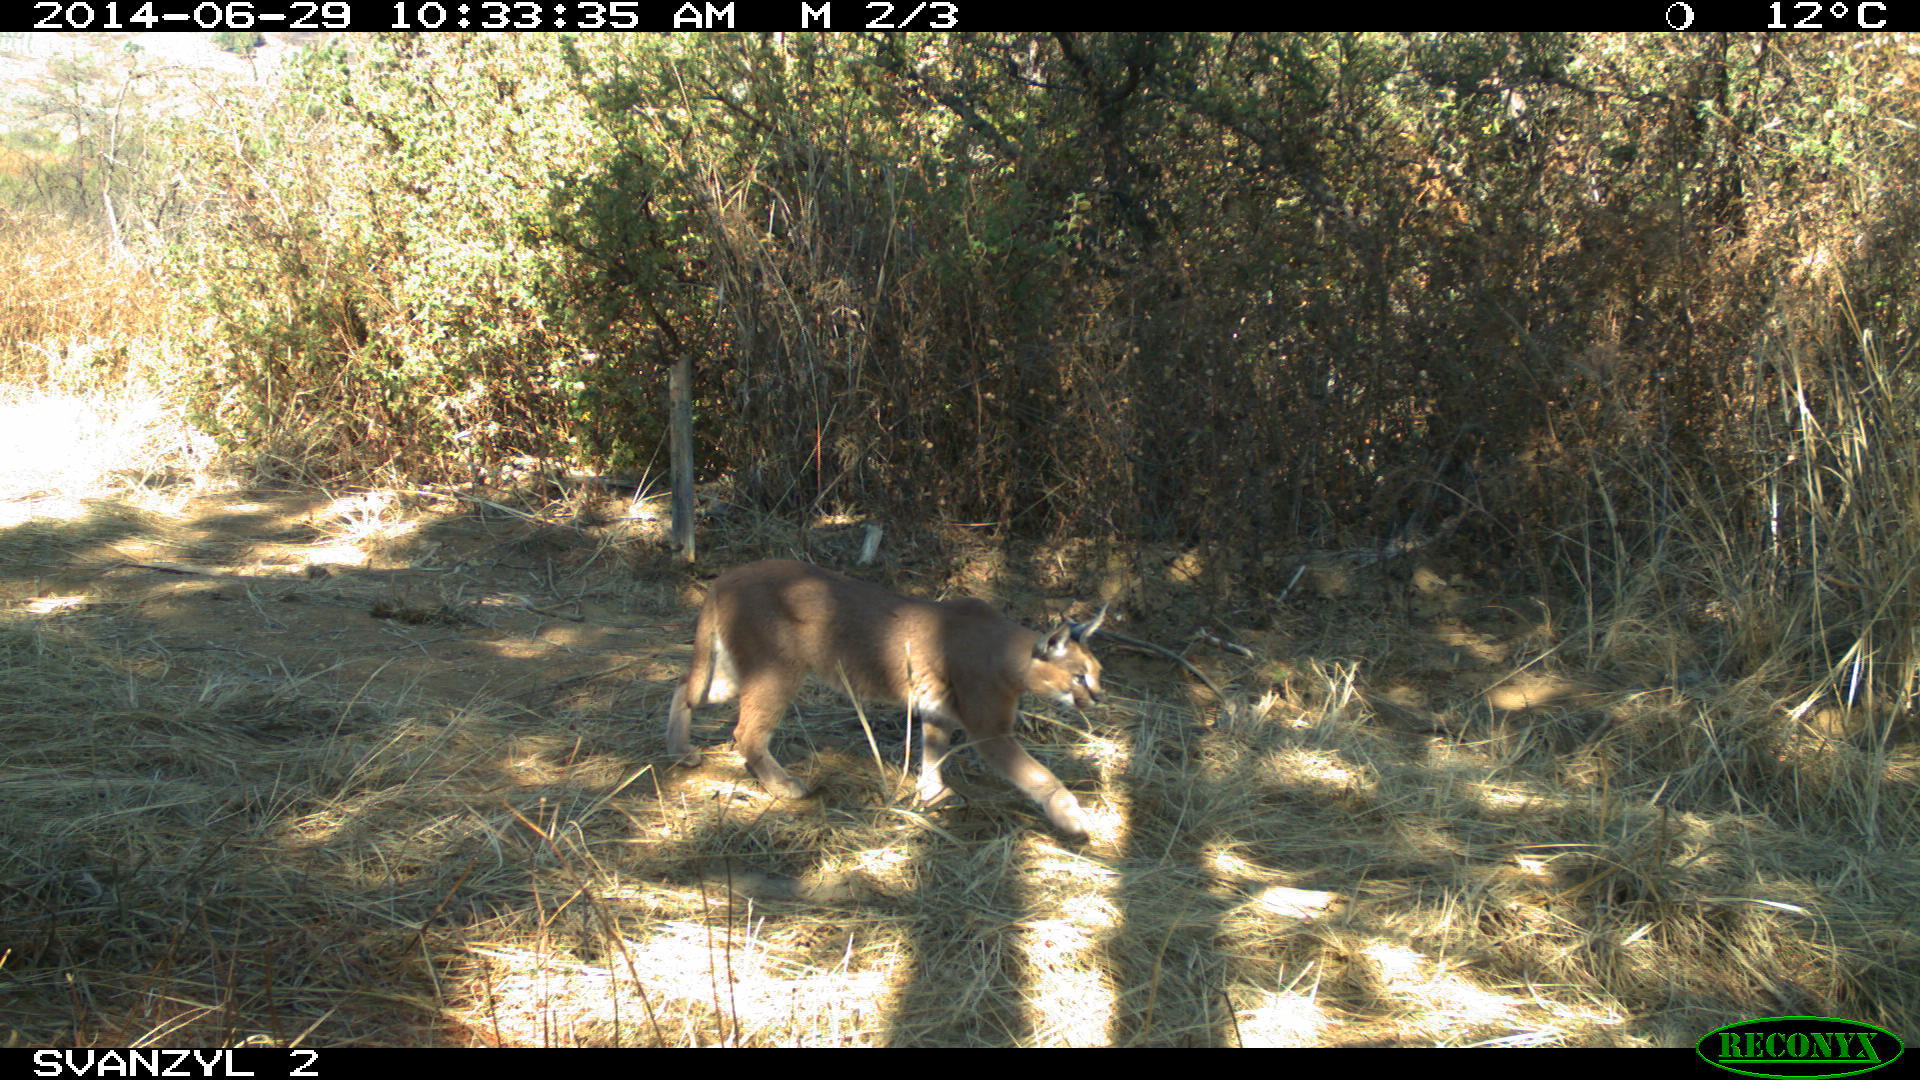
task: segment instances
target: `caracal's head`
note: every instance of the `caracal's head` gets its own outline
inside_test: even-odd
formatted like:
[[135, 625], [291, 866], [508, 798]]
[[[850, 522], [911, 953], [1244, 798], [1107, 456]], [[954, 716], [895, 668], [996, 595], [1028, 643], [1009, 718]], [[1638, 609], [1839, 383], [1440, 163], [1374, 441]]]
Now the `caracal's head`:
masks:
[[1029, 673], [1029, 689], [1052, 698], [1060, 704], [1082, 709], [1101, 700], [1100, 663], [1085, 644], [1105, 619], [1107, 610], [1104, 606], [1095, 619], [1082, 623], [1064, 622], [1035, 644], [1034, 660]]

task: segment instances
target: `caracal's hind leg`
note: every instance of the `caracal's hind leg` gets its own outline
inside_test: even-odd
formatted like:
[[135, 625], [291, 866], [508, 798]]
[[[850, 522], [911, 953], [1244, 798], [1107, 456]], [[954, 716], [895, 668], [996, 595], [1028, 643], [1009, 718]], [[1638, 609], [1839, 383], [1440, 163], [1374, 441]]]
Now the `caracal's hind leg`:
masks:
[[738, 697], [739, 715], [734, 734], [736, 747], [748, 769], [769, 793], [782, 798], [798, 799], [807, 796], [807, 789], [793, 778], [769, 752], [769, 743], [773, 729], [778, 725], [800, 682], [800, 673], [790, 675], [776, 671], [761, 671], [743, 680]]
[[690, 768], [699, 765], [703, 759], [701, 753], [692, 747], [690, 739], [691, 709], [689, 704], [687, 683], [683, 682], [675, 691], [670, 708], [667, 729], [667, 751], [674, 764]]
[[717, 633], [713, 607], [703, 606], [695, 625], [693, 652], [687, 676], [676, 690], [671, 701], [666, 733], [668, 754], [676, 764], [687, 767], [698, 766], [703, 759], [699, 751], [693, 748], [690, 738], [691, 713], [692, 707], [730, 701], [737, 692], [737, 679], [733, 661], [725, 642]]
[[924, 808], [938, 805], [953, 795], [941, 776], [941, 766], [951, 749], [951, 727], [942, 720], [924, 719], [922, 723], [923, 745], [922, 761], [917, 788], [918, 801]]

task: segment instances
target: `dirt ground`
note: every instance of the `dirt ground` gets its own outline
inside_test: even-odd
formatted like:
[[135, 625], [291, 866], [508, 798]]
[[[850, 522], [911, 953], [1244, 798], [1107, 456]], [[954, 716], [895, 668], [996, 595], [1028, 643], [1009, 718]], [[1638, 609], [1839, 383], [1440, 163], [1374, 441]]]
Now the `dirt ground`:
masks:
[[170, 656], [197, 665], [233, 664], [284, 677], [295, 672], [384, 697], [403, 692], [442, 701], [533, 698], [549, 703], [557, 686], [618, 669], [640, 679], [667, 679], [667, 670], [650, 662], [686, 631], [673, 588], [653, 591], [666, 610], [634, 609], [632, 588], [601, 594], [565, 579], [577, 576], [579, 551], [593, 545], [579, 534], [448, 499], [438, 501], [454, 513], [399, 509], [400, 497], [378, 494], [332, 498], [315, 492], [252, 491], [194, 495], [169, 515], [126, 513], [102, 506], [69, 529], [43, 524], [39, 531], [67, 558], [14, 568], [3, 584], [7, 600], [44, 612], [83, 609]]
[[[752, 556], [726, 552], [690, 570], [665, 553], [657, 498], [630, 523], [608, 524], [629, 505], [619, 494], [573, 491], [562, 517], [589, 507], [590, 528], [546, 522], [478, 495], [379, 491], [344, 495], [255, 488], [196, 493], [156, 512], [122, 500], [95, 500], [73, 521], [40, 519], [17, 527], [10, 540], [36, 544], [41, 554], [0, 572], [0, 601], [35, 614], [88, 617], [103, 639], [156, 652], [183, 669], [252, 671], [274, 678], [322, 679], [344, 692], [376, 698], [403, 696], [454, 705], [504, 700], [537, 710], [576, 709], [633, 719], [652, 741], [673, 682], [685, 672], [693, 617], [708, 578]], [[1302, 575], [1283, 621], [1323, 635], [1338, 632], [1342, 612], [1398, 608], [1409, 626], [1393, 636], [1392, 667], [1375, 663], [1362, 694], [1388, 724], [1412, 733], [1444, 731], [1449, 721], [1433, 705], [1477, 699], [1501, 713], [1596, 702], [1604, 691], [1572, 677], [1517, 666], [1550, 631], [1511, 604], [1486, 601], [1462, 573], [1449, 580], [1425, 562], [1398, 576], [1332, 562]], [[1035, 626], [1097, 606], [1033, 586], [1045, 573], [1030, 566], [1010, 579], [1005, 558], [983, 545], [973, 558], [908, 570], [901, 587], [925, 595], [990, 595]], [[1130, 692], [1145, 698], [1188, 701], [1200, 724], [1222, 719], [1220, 701], [1166, 660], [1132, 650], [1109, 662]], [[1251, 643], [1250, 664], [1196, 639], [1172, 642], [1231, 686], [1248, 673], [1288, 649], [1285, 629], [1230, 632], [1230, 644]], [[1179, 566], [1148, 583], [1126, 571], [1056, 576], [1110, 596], [1131, 585], [1163, 618], [1185, 602], [1197, 630], [1204, 605], [1182, 592]], [[730, 708], [700, 712], [709, 745], [726, 734]], [[654, 550], [635, 568], [635, 542]]]
[[[1186, 654], [1222, 696], [1163, 657], [1106, 647], [1108, 704], [1082, 716], [1028, 700], [1023, 737], [1087, 805], [1093, 840], [1072, 846], [968, 752], [955, 758], [959, 806], [918, 811], [896, 709], [854, 710], [824, 688], [803, 693], [774, 747], [815, 796], [784, 802], [760, 794], [727, 744], [730, 708], [698, 714], [699, 769], [662, 767], [664, 715], [705, 579], [750, 558], [799, 555], [851, 570], [859, 525], [825, 520], [802, 530], [711, 507], [701, 568], [690, 572], [659, 545], [659, 504], [598, 485], [520, 479], [459, 491], [322, 491], [219, 480], [216, 454], [157, 413], [110, 416], [95, 403], [39, 401], [0, 409], [0, 707], [16, 717], [0, 743], [1, 839], [13, 856], [0, 955], [0, 1039], [32, 1045], [1683, 1045], [1720, 1023], [1766, 1014], [1850, 1015], [1912, 1033], [1912, 896], [1920, 868], [1831, 821], [1783, 810], [1825, 762], [1866, 760], [1829, 738], [1817, 759], [1742, 749], [1726, 715], [1712, 712], [1686, 640], [1649, 638], [1642, 666], [1576, 667], [1565, 617], [1542, 599], [1499, 595], [1496, 572], [1467, 560], [1299, 555], [1302, 572], [1283, 594], [1209, 596], [1197, 551], [1107, 553], [1089, 545], [1008, 549], [962, 532], [916, 549], [890, 537], [869, 576], [924, 595], [985, 595], [1031, 626], [1113, 603], [1113, 626]], [[1898, 758], [1878, 791], [1911, 798], [1911, 760]], [[1738, 769], [1754, 806], [1731, 810], [1720, 793]]]

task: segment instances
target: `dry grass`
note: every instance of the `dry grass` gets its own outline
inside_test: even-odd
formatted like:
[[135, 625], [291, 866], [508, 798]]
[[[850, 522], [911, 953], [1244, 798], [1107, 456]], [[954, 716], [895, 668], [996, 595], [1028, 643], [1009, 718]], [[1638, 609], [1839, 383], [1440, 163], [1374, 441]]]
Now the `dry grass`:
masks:
[[0, 527], [68, 520], [86, 514], [89, 506], [151, 508], [176, 503], [180, 497], [209, 483], [216, 456], [213, 441], [184, 423], [179, 403], [156, 393], [112, 395], [0, 389]]
[[[1375, 569], [1289, 600], [1248, 660], [1195, 654], [1234, 699], [1225, 710], [1156, 661], [1109, 653], [1110, 704], [1083, 718], [1041, 709], [1026, 738], [1087, 803], [1096, 839], [1078, 850], [1053, 838], [1025, 801], [963, 752], [953, 772], [968, 805], [926, 814], [911, 808], [900, 716], [869, 709], [879, 761], [849, 707], [827, 691], [805, 693], [779, 737], [782, 756], [818, 795], [794, 804], [762, 797], [724, 744], [727, 709], [696, 716], [703, 768], [660, 771], [662, 720], [699, 590], [643, 540], [656, 525], [611, 499], [520, 500], [535, 522], [476, 504], [353, 492], [239, 532], [241, 499], [131, 482], [192, 443], [155, 424], [130, 468], [76, 468], [78, 517], [43, 515], [70, 479], [8, 483], [5, 596], [0, 632], [0, 840], [9, 854], [0, 914], [0, 1040], [37, 1045], [1668, 1045], [1754, 1014], [1839, 1014], [1920, 1035], [1912, 747], [1813, 731], [1771, 677], [1697, 674], [1675, 614], [1649, 599], [1600, 628], [1523, 598], [1504, 603], [1461, 565], [1425, 565], [1406, 589]], [[1055, 554], [974, 542], [940, 570], [914, 558], [885, 575], [904, 588], [994, 594], [1030, 622], [1111, 589], [1179, 591], [1177, 581], [1127, 581], [1124, 563], [1079, 579]], [[790, 551], [791, 535], [739, 521], [708, 545], [725, 561]], [[137, 542], [201, 556], [197, 576], [131, 575], [114, 554]], [[416, 624], [367, 614], [400, 594], [460, 618]], [[1171, 620], [1136, 620], [1136, 631], [1174, 634]]]
[[169, 299], [151, 277], [128, 260], [115, 257], [105, 241], [80, 228], [60, 225], [26, 215], [0, 211], [0, 265], [8, 269], [0, 278], [0, 378], [8, 383], [41, 382], [63, 387], [93, 387], [125, 375], [134, 346], [157, 338]]

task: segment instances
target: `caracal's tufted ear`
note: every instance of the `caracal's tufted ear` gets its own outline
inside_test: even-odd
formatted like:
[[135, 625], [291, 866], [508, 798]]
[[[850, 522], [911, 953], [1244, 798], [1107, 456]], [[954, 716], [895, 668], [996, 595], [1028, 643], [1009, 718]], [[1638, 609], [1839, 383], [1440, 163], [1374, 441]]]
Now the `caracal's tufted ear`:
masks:
[[1093, 635], [1104, 622], [1110, 605], [1103, 604], [1102, 608], [1093, 620], [1083, 623], [1069, 624], [1071, 637], [1074, 641], [1083, 641]]

